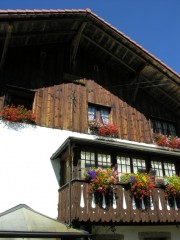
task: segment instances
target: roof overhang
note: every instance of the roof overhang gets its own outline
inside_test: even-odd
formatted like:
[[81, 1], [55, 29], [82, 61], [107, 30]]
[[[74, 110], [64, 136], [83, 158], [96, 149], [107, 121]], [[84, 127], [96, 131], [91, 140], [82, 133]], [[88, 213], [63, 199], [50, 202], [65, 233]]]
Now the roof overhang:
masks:
[[157, 155], [166, 157], [170, 158], [172, 157], [176, 157], [180, 158], [180, 152], [179, 150], [175, 151], [171, 151], [161, 147], [151, 144], [149, 144], [134, 142], [126, 140], [122, 140], [118, 139], [118, 140], [109, 139], [101, 137], [100, 138], [98, 137], [95, 139], [80, 138], [74, 137], [68, 137], [64, 142], [51, 157], [51, 161], [56, 159], [66, 150], [70, 147], [80, 146], [82, 147], [84, 146], [89, 147], [87, 146], [102, 148], [100, 149], [105, 149], [122, 150], [134, 152], [143, 154], [144, 153], [151, 155]]
[[87, 9], [88, 10], [0, 10], [0, 37], [1, 61], [2, 63], [8, 47], [17, 47], [48, 44], [70, 43], [72, 46], [72, 51], [71, 62], [75, 58], [78, 48], [81, 48], [89, 53], [96, 52], [96, 57], [102, 60], [112, 67], [121, 71], [126, 77], [126, 83], [131, 85], [134, 90], [134, 94], [133, 98], [135, 99], [137, 94], [138, 89], [142, 88], [154, 98], [167, 107], [172, 110], [175, 114], [180, 115], [180, 76], [170, 68], [135, 42], [133, 41], [121, 32]]

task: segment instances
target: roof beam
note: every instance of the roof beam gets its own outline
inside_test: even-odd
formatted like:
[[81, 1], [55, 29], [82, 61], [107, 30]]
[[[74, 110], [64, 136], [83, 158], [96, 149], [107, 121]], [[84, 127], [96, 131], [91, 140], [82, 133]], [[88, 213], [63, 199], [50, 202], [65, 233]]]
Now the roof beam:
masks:
[[71, 46], [71, 51], [70, 62], [70, 66], [72, 66], [76, 57], [78, 49], [80, 42], [80, 38], [81, 40], [82, 33], [85, 28], [87, 24], [87, 22], [83, 22], [80, 27], [75, 37], [74, 38], [74, 39]]
[[[114, 37], [109, 34], [97, 26], [92, 25], [94, 24], [89, 23], [90, 25], [95, 27], [99, 31], [105, 35], [110, 38], [114, 41], [119, 45], [121, 45], [128, 49], [128, 51], [129, 51], [133, 54], [139, 59], [140, 59], [144, 62], [146, 62], [150, 65], [155, 69], [159, 71], [160, 73], [169, 78], [174, 82], [176, 82], [179, 86], [180, 84], [180, 83], [167, 73], [162, 70], [157, 64], [159, 64], [165, 67], [163, 63], [162, 64], [160, 60], [154, 58], [153, 61], [157, 62], [155, 63], [153, 63], [151, 59], [153, 58], [150, 53], [146, 52], [141, 46], [134, 47], [139, 48], [139, 51], [145, 53], [147, 55], [149, 54], [148, 58], [149, 57], [150, 59], [149, 59], [146, 57], [141, 56], [141, 55], [132, 49], [126, 44], [122, 42], [121, 42]], [[130, 42], [130, 43], [135, 45], [131, 39], [127, 39], [127, 37], [120, 33], [116, 34], [119, 36], [120, 36]]]
[[134, 93], [132, 97], [133, 102], [135, 102], [135, 101], [138, 91], [141, 80], [140, 79], [140, 75], [143, 70], [146, 66], [146, 64], [144, 64], [138, 69], [136, 77], [136, 83], [137, 83]]
[[[139, 58], [144, 62], [148, 61], [146, 60], [138, 54], [135, 52], [128, 46], [124, 43], [123, 43], [118, 40], [117, 40], [113, 37], [101, 29], [99, 27], [95, 26], [96, 30], [97, 28], [98, 30], [99, 31], [103, 34], [105, 35], [116, 43], [116, 44], [121, 45], [127, 49], [129, 50], [127, 51], [130, 51], [133, 55], [137, 55], [135, 56]], [[92, 27], [92, 24], [91, 25]]]
[[[164, 95], [176, 104], [176, 105], [180, 107], [180, 102], [175, 99], [168, 93], [160, 87], [158, 87], [158, 90]], [[151, 83], [151, 81], [146, 78], [147, 77], [142, 76], [142, 79], [149, 83]], [[180, 113], [180, 111], [175, 112], [178, 114]], [[158, 98], [157, 100], [160, 102]]]
[[129, 69], [133, 72], [136, 73], [136, 71], [124, 62], [119, 58], [111, 53], [111, 52], [107, 50], [93, 40], [83, 34], [82, 37], [83, 35], [83, 39], [84, 38], [90, 42], [95, 45], [102, 50], [115, 59]]
[[8, 27], [5, 40], [2, 54], [0, 64], [0, 71], [2, 71], [5, 60], [5, 59], [7, 55], [8, 48], [11, 37], [12, 32], [13, 28], [13, 27], [12, 25], [8, 25]]

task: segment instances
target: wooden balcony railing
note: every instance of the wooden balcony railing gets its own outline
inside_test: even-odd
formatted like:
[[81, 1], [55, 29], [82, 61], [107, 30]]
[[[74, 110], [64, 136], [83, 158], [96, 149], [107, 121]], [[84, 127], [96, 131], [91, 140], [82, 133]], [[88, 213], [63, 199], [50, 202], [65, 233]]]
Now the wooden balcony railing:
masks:
[[[98, 204], [95, 204], [92, 197], [87, 193], [88, 187], [88, 183], [81, 181], [75, 180], [71, 182], [71, 186], [67, 185], [63, 187], [59, 190], [58, 220], [65, 222], [73, 221], [86, 222], [110, 222], [125, 223], [138, 222], [136, 223], [145, 222], [149, 223], [164, 222], [180, 222], [180, 205], [178, 201], [173, 199], [171, 204], [166, 200], [163, 189], [159, 188], [156, 188], [152, 191], [150, 200], [147, 205], [143, 205], [143, 202], [139, 202], [139, 207], [131, 197], [130, 190], [126, 190], [122, 185], [117, 185], [116, 196], [115, 201], [111, 203], [108, 207], [104, 208]], [[71, 191], [68, 190], [70, 186]]]

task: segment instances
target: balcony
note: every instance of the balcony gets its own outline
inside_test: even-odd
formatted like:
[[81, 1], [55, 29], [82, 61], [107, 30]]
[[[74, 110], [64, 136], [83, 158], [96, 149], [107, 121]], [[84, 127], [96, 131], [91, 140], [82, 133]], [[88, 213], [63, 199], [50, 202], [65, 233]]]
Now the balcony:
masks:
[[[117, 185], [116, 197], [108, 207], [104, 208], [99, 206], [99, 204], [95, 204], [92, 197], [87, 193], [88, 187], [88, 183], [84, 181], [80, 180], [72, 180], [70, 187], [69, 184], [63, 186], [59, 191], [59, 203], [58, 218], [60, 221], [67, 222], [71, 219], [71, 221], [86, 222], [102, 223], [108, 222], [121, 223], [163, 223], [180, 222], [180, 206], [179, 201], [173, 200], [170, 205], [165, 198], [163, 189], [159, 188], [156, 188], [152, 191], [150, 200], [148, 206], [143, 204], [143, 202], [139, 202], [139, 206], [133, 201], [131, 197], [130, 190], [128, 190], [122, 185]], [[71, 205], [71, 208], [69, 212], [69, 205]]]

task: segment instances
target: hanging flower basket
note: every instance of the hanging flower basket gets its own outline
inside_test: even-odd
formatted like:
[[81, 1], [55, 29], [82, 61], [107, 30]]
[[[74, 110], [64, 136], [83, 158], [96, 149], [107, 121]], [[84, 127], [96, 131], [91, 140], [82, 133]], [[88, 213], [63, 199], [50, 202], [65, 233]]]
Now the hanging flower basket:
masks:
[[132, 193], [135, 198], [141, 200], [145, 198], [151, 197], [150, 196], [151, 191], [154, 189], [154, 177], [149, 175], [145, 173], [138, 173], [136, 174], [131, 174], [130, 178], [131, 190]]
[[104, 169], [100, 167], [96, 168], [93, 168], [89, 170], [87, 170], [86, 177], [90, 182], [89, 185], [88, 193], [95, 196], [95, 201], [100, 205], [102, 205], [102, 198], [105, 197], [107, 205], [109, 205], [111, 201], [111, 197], [116, 188], [115, 184], [117, 183], [118, 179], [118, 172], [113, 168], [114, 169], [108, 168]]
[[180, 177], [176, 175], [172, 175], [174, 176], [168, 177], [166, 179], [165, 192], [165, 196], [168, 198], [180, 198]]

